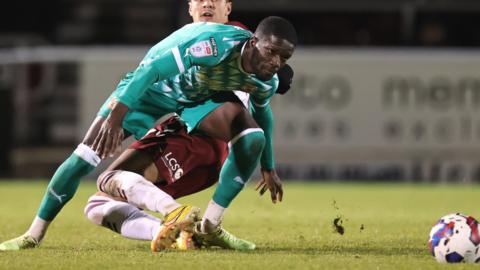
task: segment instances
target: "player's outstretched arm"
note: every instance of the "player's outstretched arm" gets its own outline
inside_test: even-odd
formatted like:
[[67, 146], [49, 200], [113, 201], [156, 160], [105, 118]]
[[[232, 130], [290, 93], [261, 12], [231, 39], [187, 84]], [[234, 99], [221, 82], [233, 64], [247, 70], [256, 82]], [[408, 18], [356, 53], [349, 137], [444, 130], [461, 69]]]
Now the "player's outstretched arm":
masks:
[[261, 168], [267, 170], [273, 170], [275, 167], [274, 155], [273, 150], [273, 131], [274, 119], [272, 111], [269, 104], [268, 100], [261, 103], [256, 102], [253, 96], [251, 96], [253, 108], [254, 109], [252, 115], [254, 119], [262, 130], [264, 131], [265, 141], [265, 146], [262, 153], [260, 160]]
[[269, 104], [267, 103], [260, 104], [253, 102], [254, 110], [253, 116], [259, 126], [263, 129], [266, 143], [260, 160], [262, 171], [261, 169], [262, 178], [257, 185], [256, 190], [260, 190], [260, 195], [263, 195], [267, 189], [270, 190], [272, 202], [282, 201], [283, 193], [282, 183], [275, 170], [275, 166], [273, 148], [273, 123], [274, 121], [272, 112]]
[[[262, 169], [262, 179], [260, 179], [256, 187], [256, 190], [259, 190], [260, 195], [263, 195], [267, 189], [270, 190], [272, 202], [276, 203], [277, 200], [281, 202], [283, 197], [283, 191], [282, 184], [279, 177], [274, 169], [270, 170]], [[294, 73], [293, 69], [287, 64], [279, 70], [277, 74], [279, 78], [279, 85], [276, 93], [284, 95], [290, 89]]]

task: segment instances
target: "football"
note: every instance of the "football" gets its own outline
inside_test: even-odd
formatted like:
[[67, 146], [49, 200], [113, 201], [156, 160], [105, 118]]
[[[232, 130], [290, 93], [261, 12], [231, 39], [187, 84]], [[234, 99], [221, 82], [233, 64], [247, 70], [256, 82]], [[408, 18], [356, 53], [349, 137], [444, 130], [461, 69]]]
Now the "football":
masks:
[[477, 220], [472, 217], [458, 213], [446, 215], [440, 218], [430, 231], [429, 246], [431, 253], [438, 262], [451, 263], [466, 262], [471, 263], [480, 261], [479, 249], [480, 245], [479, 225]]

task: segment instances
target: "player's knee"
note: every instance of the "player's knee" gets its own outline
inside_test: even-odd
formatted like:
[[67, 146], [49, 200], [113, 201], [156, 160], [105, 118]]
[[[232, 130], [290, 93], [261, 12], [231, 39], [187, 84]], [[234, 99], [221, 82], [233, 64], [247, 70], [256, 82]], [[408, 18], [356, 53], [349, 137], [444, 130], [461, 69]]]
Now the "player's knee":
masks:
[[133, 188], [137, 186], [154, 186], [152, 183], [146, 180], [140, 175], [136, 173], [127, 171], [119, 170], [113, 170], [109, 171], [106, 171], [99, 176], [97, 180], [97, 189], [113, 197], [127, 199], [127, 194], [131, 193]]
[[248, 129], [244, 131], [246, 133], [243, 138], [239, 138], [238, 143], [242, 144], [242, 150], [249, 156], [257, 156], [261, 154], [264, 148], [265, 144], [265, 137], [263, 132], [261, 129], [255, 128], [257, 129]]
[[110, 194], [110, 192], [109, 192], [113, 183], [112, 184], [112, 180], [114, 177], [119, 171], [115, 170], [107, 170], [98, 176], [97, 181], [97, 189], [108, 194]]
[[263, 132], [253, 132], [255, 133], [251, 133], [252, 139], [252, 141], [250, 145], [252, 151], [256, 153], [262, 153], [263, 150], [266, 142], [265, 137]]
[[142, 175], [133, 172], [127, 171], [117, 171], [116, 175], [115, 176], [115, 180], [119, 181], [121, 184], [122, 189], [128, 191], [132, 189], [133, 187], [142, 185], [146, 185], [153, 186], [153, 184], [145, 179]]

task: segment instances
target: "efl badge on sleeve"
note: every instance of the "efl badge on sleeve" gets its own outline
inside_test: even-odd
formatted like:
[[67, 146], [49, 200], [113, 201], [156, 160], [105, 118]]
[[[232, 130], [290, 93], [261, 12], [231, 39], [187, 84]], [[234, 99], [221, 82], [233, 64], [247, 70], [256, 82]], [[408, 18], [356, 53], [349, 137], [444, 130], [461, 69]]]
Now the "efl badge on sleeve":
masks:
[[212, 36], [208, 41], [206, 40], [198, 42], [189, 47], [189, 50], [192, 56], [199, 58], [202, 57], [213, 56], [211, 55], [216, 56], [218, 55], [218, 51], [216, 43], [214, 38]]
[[197, 58], [211, 56], [213, 55], [213, 52], [212, 47], [209, 41], [201, 41], [192, 45], [189, 49], [191, 55]]

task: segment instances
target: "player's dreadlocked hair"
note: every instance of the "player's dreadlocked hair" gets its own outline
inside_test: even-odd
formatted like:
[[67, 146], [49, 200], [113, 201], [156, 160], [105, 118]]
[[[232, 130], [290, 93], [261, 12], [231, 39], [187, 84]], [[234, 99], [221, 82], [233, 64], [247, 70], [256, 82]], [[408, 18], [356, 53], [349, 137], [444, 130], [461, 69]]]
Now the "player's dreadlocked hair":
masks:
[[297, 36], [296, 31], [292, 24], [284, 18], [276, 16], [271, 16], [262, 20], [257, 27], [254, 35], [260, 38], [273, 35], [279, 38], [287, 40], [295, 46], [297, 45]]

